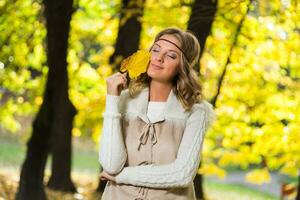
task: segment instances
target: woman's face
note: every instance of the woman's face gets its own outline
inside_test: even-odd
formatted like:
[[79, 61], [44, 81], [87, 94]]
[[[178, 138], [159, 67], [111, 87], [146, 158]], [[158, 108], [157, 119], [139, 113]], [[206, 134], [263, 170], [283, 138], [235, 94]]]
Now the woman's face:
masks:
[[173, 44], [171, 42], [175, 43], [176, 45], [180, 47], [181, 45], [179, 41], [174, 36], [170, 35], [164, 35], [159, 38], [161, 39], [165, 39], [169, 41], [161, 40], [159, 40], [155, 42], [151, 50], [151, 56], [149, 66], [147, 70], [147, 73], [149, 77], [153, 80], [154, 80], [167, 83], [171, 83], [173, 79], [176, 75], [178, 72], [180, 64], [181, 55], [181, 51]]

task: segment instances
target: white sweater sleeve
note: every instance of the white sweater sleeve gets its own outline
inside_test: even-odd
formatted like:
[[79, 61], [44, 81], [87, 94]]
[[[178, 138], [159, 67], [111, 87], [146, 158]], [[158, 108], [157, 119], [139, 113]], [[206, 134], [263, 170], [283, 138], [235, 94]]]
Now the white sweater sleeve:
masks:
[[121, 171], [127, 159], [127, 155], [123, 138], [122, 132], [121, 119], [121, 115], [118, 110], [118, 105], [120, 100], [120, 96], [106, 95], [106, 106], [104, 115], [103, 128], [102, 135], [100, 141], [99, 157], [99, 161], [104, 171], [105, 171], [111, 174], [115, 174]]
[[201, 108], [192, 113], [187, 122], [186, 127], [184, 131], [183, 137], [179, 148], [176, 160], [170, 164], [160, 165], [154, 165], [154, 164], [142, 166], [126, 167], [116, 176], [116, 182], [119, 183], [130, 184], [138, 186], [152, 187], [157, 188], [180, 187], [185, 187], [189, 185], [193, 180], [197, 172], [198, 167], [200, 160], [200, 154], [205, 133], [209, 125], [211, 124], [215, 117], [215, 115], [211, 105], [206, 103], [205, 109]]

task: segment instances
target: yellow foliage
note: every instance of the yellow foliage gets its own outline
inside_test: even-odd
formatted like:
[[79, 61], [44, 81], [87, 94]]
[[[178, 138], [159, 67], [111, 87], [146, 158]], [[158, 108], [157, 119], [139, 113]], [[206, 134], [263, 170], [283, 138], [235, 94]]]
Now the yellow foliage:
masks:
[[[225, 67], [227, 68], [216, 102], [216, 112], [219, 117], [213, 128], [205, 137], [203, 152], [204, 164], [199, 172], [224, 176], [225, 172], [221, 167], [236, 165], [245, 169], [252, 164], [260, 165], [263, 160], [269, 169], [276, 170], [291, 175], [296, 175], [300, 165], [299, 143], [300, 107], [299, 101], [300, 95], [299, 71], [300, 51], [300, 42], [299, 31], [300, 9], [299, 5], [277, 1], [266, 1], [256, 4], [252, 4], [251, 13], [245, 16], [245, 22], [240, 22], [244, 15], [249, 1], [245, 1], [238, 5], [233, 0], [218, 1], [218, 6], [210, 36], [207, 38], [201, 60], [201, 78], [205, 95], [209, 100], [218, 93], [218, 82]], [[90, 136], [97, 144], [102, 128], [102, 114], [105, 104], [106, 87], [105, 78], [111, 74], [112, 70], [109, 58], [113, 53], [119, 22], [117, 4], [108, 3], [104, 1], [99, 4], [89, 0], [85, 0], [79, 4], [83, 9], [77, 10], [73, 15], [68, 49], [69, 95], [78, 112], [75, 118], [73, 136]], [[14, 118], [24, 114], [30, 104], [35, 108], [43, 103], [42, 94], [48, 68], [44, 66], [46, 59], [43, 42], [46, 35], [45, 27], [37, 19], [32, 23], [19, 19], [35, 19], [35, 13], [40, 13], [41, 6], [35, 3], [25, 8], [30, 12], [13, 12], [4, 18], [3, 37], [10, 37], [9, 45], [4, 45], [0, 54], [3, 63], [0, 62], [0, 84], [4, 91], [0, 90], [0, 99], [6, 99], [6, 91], [12, 93], [11, 97], [13, 101], [1, 104], [0, 117], [1, 126], [11, 131], [16, 131], [23, 128]], [[140, 48], [145, 49], [150, 46], [156, 33], [168, 26], [173, 26], [185, 29], [191, 12], [189, 4], [194, 1], [189, 0], [185, 1], [186, 5], [180, 6], [180, 1], [159, 1], [150, 0], [145, 2], [145, 8], [143, 17], [139, 19], [142, 25]], [[124, 61], [122, 71], [128, 71], [131, 78], [135, 78], [146, 71], [149, 59], [149, 52], [143, 51], [140, 57], [138, 52]], [[247, 177], [257, 183], [257, 177], [267, 179], [268, 174], [265, 170], [250, 172]], [[242, 24], [236, 45], [232, 47], [238, 24]], [[28, 67], [42, 72], [42, 76], [34, 78]], [[211, 164], [206, 164], [215, 161], [219, 167]], [[116, 63], [124, 59], [117, 57]], [[137, 14], [132, 11], [129, 16]]]
[[24, 98], [22, 97], [18, 97], [17, 100], [17, 102], [21, 104], [22, 103], [24, 102]]
[[100, 134], [102, 131], [102, 124], [99, 123], [99, 124], [94, 127], [93, 126], [92, 135], [92, 140], [97, 144], [99, 140], [100, 136], [99, 132]]
[[246, 177], [246, 181], [251, 183], [258, 184], [269, 183], [271, 181], [271, 177], [267, 168], [262, 168], [264, 169], [257, 169], [247, 173], [245, 179]]
[[82, 134], [80, 129], [78, 128], [73, 128], [72, 131], [72, 135], [76, 137], [82, 136], [80, 135]]
[[148, 64], [149, 64], [150, 56], [150, 52], [144, 50], [140, 50], [135, 53], [122, 61], [120, 70], [121, 72], [125, 72], [128, 71], [129, 75], [129, 76], [131, 79], [135, 79], [141, 74], [145, 72], [146, 72]]
[[[258, 155], [251, 152], [249, 148], [242, 148], [240, 147], [239, 151], [227, 151], [222, 153], [224, 154], [220, 157], [219, 161], [219, 165], [223, 166], [230, 165], [239, 165], [243, 168], [247, 168], [250, 162], [251, 163], [258, 163], [262, 160], [261, 159]], [[248, 156], [245, 156], [246, 155]]]
[[90, 81], [98, 81], [100, 77], [99, 76], [97, 72], [96, 74], [96, 71], [91, 67], [90, 66], [88, 63], [83, 63], [85, 64], [82, 64], [78, 73], [78, 78], [81, 79], [86, 79]]
[[208, 175], [215, 175], [223, 179], [224, 179], [226, 175], [226, 171], [223, 169], [214, 164], [210, 163], [211, 164], [206, 164], [202, 166], [201, 167], [198, 171], [198, 173]]
[[13, 116], [12, 116], [7, 115], [3, 117], [2, 115], [1, 120], [1, 125], [8, 130], [12, 132], [16, 132], [20, 130], [21, 129], [21, 125], [18, 121], [14, 120]]
[[100, 66], [98, 69], [97, 67], [97, 72], [102, 76], [106, 77], [110, 75], [112, 73], [112, 69], [111, 66], [107, 65], [104, 65]]
[[287, 174], [291, 176], [297, 176], [298, 174], [298, 170], [299, 162], [298, 164], [290, 159], [290, 160], [285, 163], [285, 164], [280, 170], [281, 173]]
[[43, 101], [43, 98], [41, 96], [37, 96], [34, 101], [36, 105], [41, 105]]

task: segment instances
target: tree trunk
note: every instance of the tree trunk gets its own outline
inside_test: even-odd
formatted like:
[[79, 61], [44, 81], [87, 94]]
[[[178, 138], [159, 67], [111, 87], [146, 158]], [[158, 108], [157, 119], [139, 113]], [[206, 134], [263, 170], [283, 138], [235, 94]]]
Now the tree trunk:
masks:
[[[188, 30], [192, 31], [196, 36], [199, 41], [201, 47], [201, 51], [199, 59], [199, 61], [202, 54], [205, 46], [206, 40], [209, 35], [211, 31], [212, 24], [217, 10], [217, 0], [195, 0], [195, 1], [192, 7], [192, 11], [188, 24]], [[200, 73], [200, 64], [198, 61], [198, 63], [195, 70]]]
[[[32, 135], [27, 144], [27, 151], [25, 160], [22, 166], [18, 191], [16, 197], [17, 200], [26, 200], [28, 199], [43, 200], [47, 199], [44, 189], [43, 181], [45, 165], [46, 165], [47, 157], [51, 145], [50, 141], [53, 140], [53, 133], [62, 128], [62, 124], [66, 114], [64, 113], [71, 113], [65, 110], [66, 109], [73, 110], [66, 105], [70, 105], [68, 98], [68, 89], [67, 64], [66, 60], [68, 41], [69, 25], [71, 17], [72, 0], [56, 1], [44, 0], [47, 31], [47, 59], [49, 70], [44, 95], [43, 102], [37, 115], [33, 123], [33, 130]], [[65, 127], [69, 128], [71, 126], [69, 122]], [[64, 177], [60, 177], [62, 180]]]
[[73, 119], [77, 111], [70, 101], [68, 95], [68, 82], [67, 61], [66, 61], [71, 18], [73, 10], [73, 0], [63, 0], [58, 1], [48, 0], [44, 0], [47, 31], [47, 39], [48, 49], [47, 54], [49, 67], [50, 67], [49, 76], [48, 82], [52, 83], [54, 97], [52, 102], [53, 104], [53, 118], [51, 124], [52, 135], [51, 138], [52, 168], [52, 174], [48, 183], [48, 186], [53, 189], [75, 192], [76, 190], [71, 178], [71, 134]]
[[61, 105], [56, 107], [57, 111], [60, 111], [60, 113], [57, 117], [54, 130], [57, 130], [53, 132], [52, 149], [52, 173], [48, 183], [48, 187], [57, 190], [73, 192], [76, 192], [76, 188], [71, 180], [71, 151], [72, 147], [71, 143], [72, 139], [72, 132], [71, 134], [73, 119], [76, 113], [75, 109], [71, 102], [67, 99], [59, 104]]
[[142, 28], [140, 20], [143, 14], [145, 0], [122, 0], [122, 6], [120, 19], [117, 39], [115, 45], [115, 50], [111, 57], [109, 62], [113, 65], [113, 71], [118, 71], [120, 63], [122, 59], [127, 57], [139, 49], [140, 33]]
[[46, 196], [43, 183], [44, 171], [45, 166], [49, 149], [49, 141], [51, 132], [50, 130], [52, 118], [51, 109], [52, 111], [51, 103], [52, 99], [49, 90], [46, 90], [43, 103], [33, 123], [33, 130], [32, 135], [27, 144], [27, 151], [24, 163], [23, 163], [21, 171], [19, 186], [16, 197], [16, 200], [25, 200], [30, 199], [43, 200], [47, 199]]
[[[189, 30], [194, 33], [199, 41], [201, 48], [201, 52], [199, 58], [198, 63], [195, 67], [195, 69], [200, 75], [200, 59], [204, 50], [205, 45], [207, 37], [208, 37], [211, 31], [212, 24], [217, 10], [217, 0], [213, 1], [214, 0], [195, 0], [195, 1], [192, 7], [192, 11], [188, 24], [188, 30]], [[204, 199], [203, 180], [203, 178], [201, 174], [196, 174], [194, 181], [195, 192], [197, 199]], [[198, 169], [199, 167], [200, 169], [201, 163], [200, 162]]]
[[[205, 199], [203, 187], [203, 176], [204, 175], [200, 174], [197, 173], [193, 183], [194, 183], [195, 193], [197, 200], [203, 200]], [[198, 167], [199, 169], [201, 166], [201, 162]]]

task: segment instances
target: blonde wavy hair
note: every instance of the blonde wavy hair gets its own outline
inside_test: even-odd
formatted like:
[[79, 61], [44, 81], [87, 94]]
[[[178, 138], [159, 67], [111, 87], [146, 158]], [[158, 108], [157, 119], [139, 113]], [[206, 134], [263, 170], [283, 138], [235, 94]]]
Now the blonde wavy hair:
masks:
[[[194, 104], [202, 101], [202, 87], [199, 79], [196, 72], [193, 67], [197, 64], [200, 52], [200, 45], [196, 37], [192, 33], [188, 31], [184, 31], [176, 28], [168, 28], [163, 30], [156, 35], [155, 40], [153, 44], [158, 40], [164, 35], [171, 35], [175, 37], [179, 41], [181, 45], [180, 47], [184, 53], [181, 54], [180, 66], [178, 74], [174, 77], [173, 82], [173, 91], [177, 98], [181, 103], [186, 110], [190, 110]], [[148, 87], [151, 79], [147, 74], [147, 72], [145, 72], [135, 80], [131, 80], [129, 87], [129, 94], [133, 97], [140, 93], [143, 88]]]

